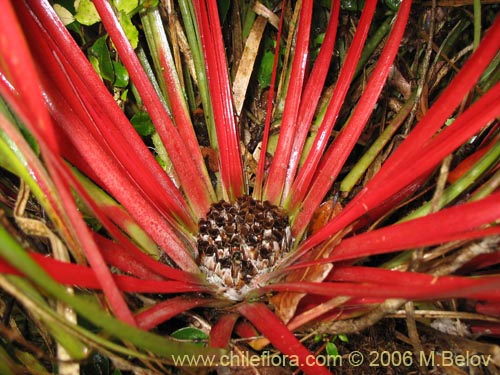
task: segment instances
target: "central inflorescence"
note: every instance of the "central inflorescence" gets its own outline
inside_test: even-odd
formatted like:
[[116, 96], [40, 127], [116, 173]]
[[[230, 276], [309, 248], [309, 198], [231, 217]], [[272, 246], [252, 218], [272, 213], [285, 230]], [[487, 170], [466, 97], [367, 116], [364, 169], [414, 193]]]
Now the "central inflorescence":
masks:
[[225, 296], [233, 300], [241, 300], [251, 290], [259, 286], [256, 277], [272, 270], [277, 263], [290, 249], [291, 239], [290, 228], [288, 218], [281, 209], [266, 201], [257, 201], [247, 195], [239, 198], [234, 204], [223, 201], [213, 204], [205, 219], [199, 220], [199, 232], [197, 237], [198, 253], [198, 264], [210, 283], [220, 288]]

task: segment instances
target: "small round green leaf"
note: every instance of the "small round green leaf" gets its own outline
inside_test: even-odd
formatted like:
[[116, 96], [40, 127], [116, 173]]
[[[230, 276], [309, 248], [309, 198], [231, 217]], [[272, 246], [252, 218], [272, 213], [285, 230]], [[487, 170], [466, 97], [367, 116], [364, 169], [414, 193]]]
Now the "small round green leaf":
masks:
[[328, 355], [334, 357], [338, 356], [339, 354], [337, 346], [332, 342], [328, 342], [326, 345], [326, 348], [325, 348]]
[[133, 23], [132, 22], [130, 16], [126, 13], [122, 11], [121, 11], [119, 15], [119, 20], [122, 27], [129, 41], [134, 49], [137, 47], [139, 38], [139, 33], [137, 29]]
[[132, 118], [131, 117], [131, 122], [134, 127], [138, 133], [142, 136], [148, 136], [152, 134], [155, 130], [155, 129], [151, 120], [147, 112], [139, 112], [135, 114], [134, 114]]
[[124, 13], [130, 14], [136, 10], [136, 9], [139, 5], [139, 1], [137, 0], [114, 0], [113, 2], [117, 10], [121, 12], [126, 12]]
[[188, 340], [195, 341], [204, 340], [208, 339], [208, 335], [204, 332], [196, 328], [192, 327], [184, 327], [172, 333], [171, 336], [177, 339], [182, 340]]
[[129, 76], [128, 72], [124, 66], [124, 65], [118, 62], [114, 61], [113, 62], [114, 73], [115, 77], [114, 86], [121, 88], [123, 88], [127, 86], [129, 82]]
[[91, 0], [75, 0], [75, 7], [76, 11], [75, 18], [81, 24], [89, 26], [94, 24], [100, 21], [99, 15], [94, 5]]

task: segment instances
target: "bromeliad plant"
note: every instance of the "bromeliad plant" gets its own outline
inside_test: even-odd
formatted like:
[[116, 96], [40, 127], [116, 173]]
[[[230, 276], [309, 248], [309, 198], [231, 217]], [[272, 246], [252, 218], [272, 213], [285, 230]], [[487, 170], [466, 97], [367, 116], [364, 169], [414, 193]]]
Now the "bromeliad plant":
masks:
[[[500, 84], [496, 83], [500, 42], [500, 19], [495, 20], [471, 55], [427, 111], [422, 104], [418, 122], [412, 121], [425, 84], [416, 85], [405, 103], [346, 176], [345, 170], [359, 154], [357, 145], [390, 74], [409, 19], [411, 2], [404, 0], [384, 28], [390, 31], [354, 109], [347, 116], [340, 113], [361, 60], [366, 58], [366, 42], [376, 9], [376, 1], [367, 0], [333, 86], [324, 92], [335, 45], [341, 3], [332, 0], [327, 30], [313, 65], [309, 66], [313, 1], [296, 2], [292, 18], [284, 16], [292, 6], [281, 3], [281, 19], [268, 15], [278, 31], [266, 116], [255, 164], [250, 164], [240, 122], [249, 73], [243, 73], [253, 48], [248, 41], [235, 80], [245, 88], [231, 84], [216, 1], [178, 1], [175, 7], [182, 17], [183, 32], [177, 17], [165, 30], [160, 13], [174, 13], [173, 3], [93, 0], [95, 9], [81, 15], [91, 2], [81, 0], [77, 21], [99, 24], [110, 35], [101, 40], [100, 48], [116, 50], [117, 59], [87, 58], [71, 34], [46, 0], [23, 0], [3, 3], [0, 34], [1, 164], [10, 177], [4, 180], [3, 216], [0, 232], [0, 287], [19, 301], [58, 343], [59, 373], [74, 373], [90, 347], [110, 357], [119, 368], [136, 369], [142, 364], [160, 372], [182, 355], [216, 358], [234, 347], [233, 337], [249, 338], [254, 351], [272, 345], [308, 374], [328, 373], [328, 369], [311, 361], [311, 352], [293, 335], [305, 327], [320, 327], [321, 333], [345, 333], [357, 331], [407, 302], [463, 298], [477, 302], [478, 313], [500, 315], [500, 275], [465, 276], [499, 263], [498, 242], [500, 212], [498, 118], [500, 114]], [[208, 341], [204, 346], [167, 337], [159, 326], [194, 309], [205, 319]], [[136, 108], [154, 124], [145, 143], [118, 103], [133, 95]], [[454, 181], [445, 188], [449, 157], [479, 134], [481, 146], [453, 172]], [[3, 349], [4, 373], [14, 373], [19, 366], [37, 362], [20, 348], [9, 358]], [[111, 94], [103, 80], [112, 81], [114, 72], [128, 72], [133, 86]], [[407, 119], [405, 138], [377, 169], [373, 166]], [[436, 192], [429, 202], [408, 215], [408, 201], [434, 187]], [[47, 222], [30, 214], [26, 206], [31, 192], [47, 215]], [[19, 234], [47, 237], [45, 255], [35, 250]], [[267, 20], [259, 15], [247, 40], [258, 41]], [[131, 19], [140, 24], [146, 39], [140, 43]], [[13, 176], [19, 176], [19, 191], [7, 191]], [[499, 334], [491, 317], [486, 332]], [[280, 42], [285, 28], [289, 36], [287, 49]], [[196, 127], [201, 112], [205, 129]], [[368, 168], [375, 173], [359, 182]]]

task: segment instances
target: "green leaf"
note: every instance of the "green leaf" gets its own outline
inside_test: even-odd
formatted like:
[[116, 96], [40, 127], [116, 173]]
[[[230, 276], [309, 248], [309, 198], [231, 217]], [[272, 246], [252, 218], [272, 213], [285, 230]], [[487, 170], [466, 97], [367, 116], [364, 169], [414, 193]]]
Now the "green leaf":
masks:
[[66, 8], [59, 4], [55, 4], [54, 3], [53, 8], [56, 13], [65, 26], [70, 24], [74, 22], [76, 20], [75, 19], [72, 13]]
[[386, 6], [390, 9], [394, 11], [397, 11], [401, 3], [401, 0], [385, 0], [384, 2]]
[[319, 47], [323, 44], [325, 36], [325, 33], [320, 33], [315, 37], [313, 43], [314, 41], [314, 46]]
[[365, 2], [365, 0], [342, 0], [341, 3], [341, 9], [349, 11], [359, 11], [363, 9]]
[[123, 88], [127, 86], [129, 82], [129, 76], [128, 72], [124, 66], [124, 65], [118, 62], [114, 61], [113, 60], [114, 76], [114, 86], [118, 87]]
[[155, 130], [153, 123], [147, 112], [141, 111], [132, 116], [130, 120], [135, 129], [141, 136], [145, 137], [152, 134]]
[[[94, 44], [89, 48], [88, 52], [89, 56], [93, 57], [97, 60], [99, 69], [98, 70], [99, 75], [105, 80], [111, 82], [115, 82], [115, 71], [113, 62], [110, 55], [107, 43], [107, 37], [106, 35], [96, 40]], [[95, 66], [95, 62], [93, 62], [94, 68]]]
[[339, 339], [339, 340], [346, 343], [350, 341], [349, 340], [348, 337], [344, 334], [340, 334], [337, 336]]
[[335, 357], [339, 356], [339, 354], [337, 346], [332, 342], [328, 342], [325, 348], [328, 355], [329, 356]]
[[142, 136], [148, 136], [152, 134], [155, 130], [154, 126], [148, 113], [144, 111], [142, 111], [133, 115], [132, 119], [131, 117], [131, 122], [134, 127], [138, 133]]
[[116, 9], [120, 12], [124, 12], [128, 14], [132, 13], [136, 10], [139, 5], [139, 1], [137, 0], [114, 0], [113, 2]]
[[96, 40], [94, 44], [88, 49], [89, 59], [97, 72], [101, 77], [103, 79], [111, 83], [116, 87], [123, 88], [127, 86], [129, 82], [129, 75], [122, 63], [112, 60], [107, 41], [107, 35], [105, 35]]
[[76, 11], [75, 18], [81, 24], [89, 26], [94, 24], [100, 21], [100, 17], [94, 5], [91, 0], [75, 0], [75, 7]]
[[195, 341], [206, 340], [208, 339], [208, 335], [204, 332], [196, 328], [192, 327], [184, 327], [182, 328], [177, 330], [171, 334], [171, 336], [177, 339], [182, 340], [188, 340]]
[[120, 100], [125, 101], [127, 100], [128, 94], [128, 89], [125, 89], [120, 96]]
[[120, 11], [119, 16], [119, 21], [127, 37], [131, 44], [134, 49], [137, 47], [139, 38], [139, 33], [137, 29], [132, 22], [130, 16], [126, 13], [122, 11]]
[[262, 88], [268, 87], [270, 85], [273, 67], [274, 61], [274, 53], [270, 51], [266, 51], [263, 56], [258, 70], [258, 79], [259, 83]]

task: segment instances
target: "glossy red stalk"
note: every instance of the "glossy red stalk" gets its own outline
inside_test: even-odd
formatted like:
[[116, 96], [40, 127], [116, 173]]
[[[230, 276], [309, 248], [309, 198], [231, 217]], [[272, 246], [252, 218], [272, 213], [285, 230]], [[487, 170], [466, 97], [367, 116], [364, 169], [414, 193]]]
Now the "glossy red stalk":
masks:
[[361, 258], [367, 256], [433, 245], [438, 245], [449, 241], [473, 239], [479, 238], [500, 233], [500, 226], [494, 226], [490, 228], [484, 228], [485, 225], [492, 223], [500, 217], [500, 193], [495, 193], [481, 200], [448, 208], [441, 211], [412, 220], [367, 232], [345, 239], [333, 249], [332, 255], [326, 258], [298, 264], [290, 269], [314, 264], [336, 262]]
[[[110, 191], [129, 211], [137, 221], [181, 268], [195, 272], [197, 267], [193, 260], [193, 254], [186, 251], [186, 240], [182, 240], [180, 234], [173, 229], [177, 226], [170, 218], [168, 207], [172, 207], [182, 198], [168, 178], [162, 181], [167, 181], [167, 191], [163, 191], [163, 196], [154, 192], [161, 190], [152, 181], [149, 174], [144, 172], [148, 170], [137, 164], [142, 158], [131, 159], [129, 145], [134, 140], [148, 152], [120, 110], [117, 116], [122, 121], [120, 132], [112, 121], [107, 121], [108, 113], [100, 111], [101, 105], [93, 101], [93, 94], [88, 91], [87, 85], [80, 80], [82, 76], [73, 71], [70, 64], [62, 65], [64, 61], [51, 60], [52, 53], [43, 49], [48, 46], [46, 40], [37, 38], [44, 33], [40, 29], [40, 34], [34, 32], [31, 36], [40, 54], [48, 60], [43, 66], [48, 69], [43, 75], [47, 94], [48, 105], [57, 121], [57, 125], [63, 124], [58, 135], [63, 138], [60, 143], [64, 149], [65, 156]], [[100, 81], [94, 79], [92, 87], [104, 98], [111, 98]], [[61, 95], [54, 86], [54, 81], [67, 95]], [[126, 135], [127, 124], [131, 140], [126, 140], [121, 131]], [[167, 202], [171, 203], [160, 209], [154, 206]], [[154, 196], [149, 200], [142, 187]], [[66, 48], [71, 51], [78, 47], [70, 44]], [[89, 77], [97, 77], [92, 70], [87, 72]], [[79, 58], [88, 64], [83, 56], [75, 55], [73, 59]], [[112, 100], [109, 108], [118, 108]], [[26, 12], [24, 20], [29, 22], [29, 14]], [[36, 24], [32, 23], [29, 30], [33, 30]], [[150, 160], [152, 166], [157, 165], [156, 161]], [[182, 212], [179, 207], [173, 212]], [[184, 211], [184, 220], [190, 220], [186, 216]], [[191, 228], [196, 226], [191, 220]], [[160, 174], [165, 175], [160, 168]], [[70, 100], [69, 105], [65, 100]], [[170, 198], [170, 192], [174, 199]]]
[[239, 317], [239, 315], [234, 313], [227, 313], [229, 314], [222, 315], [216, 323], [212, 327], [210, 331], [209, 342], [210, 346], [216, 348], [227, 348], [230, 343], [235, 324]]
[[[193, 219], [187, 216], [189, 211], [179, 191], [161, 168], [131, 125], [89, 63], [73, 39], [52, 9], [43, 2], [30, 0], [31, 11], [19, 3], [18, 10], [22, 15], [22, 20], [27, 25], [26, 29], [31, 35], [32, 47], [37, 49], [44, 58], [52, 60], [43, 65], [46, 69], [50, 69], [58, 86], [66, 87], [67, 93], [64, 98], [70, 101], [74, 110], [80, 119], [87, 122], [89, 131], [100, 135], [95, 138], [111, 149], [110, 155], [116, 156], [116, 163], [122, 164], [129, 174], [134, 177], [135, 183], [139, 184], [144, 191], [146, 196], [159, 207], [161, 212], [165, 213], [170, 212], [189, 228], [194, 226]], [[45, 51], [55, 51], [58, 60], [54, 60], [53, 52], [42, 52], [45, 46]], [[36, 21], [30, 16], [31, 12], [36, 14]], [[68, 87], [65, 83], [68, 79], [72, 84]], [[93, 172], [93, 177], [97, 178]]]
[[[500, 277], [464, 278], [466, 277], [437, 277], [415, 273], [414, 276], [429, 276], [427, 282], [419, 284], [405, 284], [403, 280], [395, 284], [368, 282], [324, 282], [320, 283], [304, 282], [295, 282], [275, 284], [271, 286], [264, 287], [262, 291], [296, 292], [335, 297], [340, 296], [382, 298], [382, 299], [395, 298], [400, 298], [410, 300], [429, 300], [456, 298], [467, 298], [496, 301], [500, 301], [500, 293], [497, 286], [500, 285]], [[411, 285], [411, 289], [407, 286]]]
[[133, 244], [128, 241], [116, 242], [110, 240], [97, 234], [94, 234], [94, 239], [99, 248], [100, 248], [104, 258], [108, 264], [136, 277], [146, 279], [171, 280], [180, 281], [185, 283], [202, 284], [201, 279], [198, 274], [193, 275], [183, 271], [166, 265], [154, 259], [150, 256], [141, 251]]
[[463, 266], [459, 271], [465, 273], [473, 272], [472, 271], [494, 266], [500, 264], [500, 251], [484, 254], [479, 255]]
[[[412, 162], [412, 156], [420, 155], [422, 149], [435, 135], [444, 125], [447, 120], [452, 117], [453, 112], [462, 101], [467, 94], [474, 86], [481, 75], [500, 48], [500, 17], [497, 17], [493, 24], [487, 32], [478, 48], [460, 70], [456, 76], [446, 88], [419, 123], [409, 134], [403, 143], [396, 149], [394, 153], [387, 161], [384, 166], [375, 177], [372, 184], [380, 183], [400, 165]], [[455, 127], [455, 122], [450, 127]]]
[[[497, 84], [471, 107], [459, 117], [455, 121], [453, 125], [447, 128], [434, 138], [423, 145], [413, 145], [413, 155], [406, 155], [399, 165], [393, 160], [388, 168], [394, 167], [389, 173], [385, 168], [386, 163], [378, 173], [368, 184], [335, 219], [301, 245], [303, 249], [317, 245], [331, 235], [374, 208], [412, 182], [420, 176], [424, 175], [437, 166], [442, 159], [458, 147], [490, 121], [500, 114], [500, 108], [497, 104], [500, 99], [500, 84]], [[385, 175], [385, 179], [380, 180], [379, 174]], [[397, 156], [396, 152], [388, 161]]]
[[143, 69], [118, 20], [109, 2], [104, 0], [95, 0], [94, 4], [100, 15], [102, 22], [115, 46], [133, 82], [140, 94], [145, 106], [168, 153], [186, 196], [198, 218], [202, 217], [206, 214], [211, 203], [210, 190], [206, 187], [211, 183], [206, 180], [205, 166], [199, 150], [194, 155], [186, 145], [182, 137], [189, 137], [189, 134], [180, 133], [184, 126], [179, 125], [175, 126]]
[[309, 352], [297, 339], [281, 320], [264, 304], [260, 303], [246, 303], [238, 307], [238, 311], [245, 317], [260, 331], [266, 336], [275, 347], [290, 358], [292, 358], [299, 363], [299, 367], [304, 373], [313, 375], [320, 374], [331, 374], [325, 367], [319, 365], [315, 359], [314, 355]]
[[[0, 92], [5, 98], [8, 98], [12, 106], [19, 110], [18, 114], [22, 116], [25, 122], [30, 124], [32, 132], [39, 138], [44, 140], [44, 145], [48, 150], [58, 156], [59, 151], [55, 136], [55, 131], [52, 123], [45, 108], [44, 102], [38, 91], [33, 89], [33, 85], [38, 82], [38, 76], [34, 68], [33, 63], [27, 42], [11, 3], [6, 2], [0, 15], [0, 21], [2, 25], [2, 38], [0, 38], [0, 50], [3, 56], [0, 60], [0, 67], [3, 77]], [[5, 86], [11, 85], [12, 91]]]
[[[290, 193], [287, 197], [286, 207], [292, 211], [302, 202], [316, 170], [320, 159], [323, 154], [336, 121], [355, 72], [357, 63], [361, 54], [375, 12], [377, 0], [370, 0], [366, 2], [353, 39], [345, 60], [343, 64], [328, 107], [312, 146], [302, 167], [293, 182]], [[335, 38], [338, 19], [338, 8], [341, 3], [336, 1], [337, 5], [332, 13], [326, 36], [315, 66], [322, 78], [317, 87], [314, 77], [314, 68], [304, 92], [305, 101], [301, 105], [299, 117], [299, 129], [294, 144], [294, 150], [290, 164], [290, 170], [289, 177], [294, 177], [300, 160], [305, 139], [323, 88], [324, 82], [333, 52], [334, 40], [329, 41], [329, 32], [332, 33], [331, 38]], [[323, 56], [323, 47], [327, 47]], [[288, 184], [292, 183], [292, 179], [288, 179]], [[331, 21], [335, 16], [335, 24]]]
[[[27, 100], [9, 100], [15, 109], [23, 108], [20, 113], [25, 114], [32, 110], [33, 115], [23, 119], [27, 127], [38, 139], [44, 160], [60, 196], [62, 205], [74, 234], [74, 238], [78, 238], [88, 260], [91, 265], [113, 311], [117, 317], [130, 324], [135, 325], [133, 317], [124, 300], [120, 290], [116, 284], [99, 251], [92, 239], [88, 228], [79, 213], [71, 194], [71, 187], [68, 183], [67, 175], [69, 172], [66, 165], [60, 159], [52, 123], [39, 90], [40, 84], [35, 66], [22, 32], [19, 28], [19, 21], [9, 3], [2, 15], [3, 26], [19, 31], [11, 36], [9, 40], [10, 45], [0, 44], [0, 49], [4, 49], [1, 54], [7, 58], [2, 59], [2, 69], [12, 70], [14, 66], [10, 65], [23, 58], [22, 66], [15, 66], [16, 73], [10, 72], [14, 81], [9, 83], [21, 94], [31, 98]], [[25, 84], [29, 81], [18, 82], [18, 80], [25, 80], [28, 75], [31, 79], [29, 84], [30, 90]], [[7, 100], [12, 99], [9, 91], [6, 96]], [[25, 107], [31, 104], [35, 107]], [[18, 77], [22, 73], [24, 78]]]
[[[140, 190], [135, 187], [109, 156], [110, 154], [100, 147], [84, 125], [80, 122], [78, 117], [74, 116], [67, 110], [63, 99], [54, 92], [48, 94], [55, 101], [61, 101], [48, 104], [58, 124], [72, 124], [71, 128], [62, 125], [59, 132], [60, 144], [64, 146], [64, 152], [70, 161], [76, 161], [78, 166], [82, 166], [79, 160], [93, 167], [93, 171], [100, 177], [105, 187], [114, 193], [116, 199], [127, 208], [136, 221], [167, 254], [175, 261], [178, 266], [187, 271], [195, 272], [198, 268], [193, 259], [193, 254], [188, 252], [186, 248], [187, 243], [182, 238], [179, 232], [175, 231], [153, 206], [145, 202]], [[84, 172], [87, 169], [83, 167]]]
[[[335, 268], [326, 279], [328, 281], [343, 282], [366, 283], [375, 283], [381, 285], [396, 285], [400, 287], [411, 285], [412, 287], [427, 286], [437, 282], [440, 286], [452, 286], [456, 284], [458, 289], [460, 289], [459, 285], [469, 283], [465, 280], [480, 280], [484, 278], [471, 278], [456, 276], [443, 276], [437, 277], [430, 274], [424, 274], [416, 272], [408, 272], [396, 271], [375, 267], [351, 266]], [[498, 280], [498, 276], [490, 277], [485, 275], [484, 280]]]
[[76, 236], [80, 241], [81, 245], [84, 250], [87, 260], [99, 283], [114, 314], [120, 319], [126, 323], [135, 326], [136, 324], [131, 312], [122, 294], [122, 290], [116, 283], [110, 270], [107, 266], [101, 252], [92, 238], [90, 229], [84, 221], [78, 208], [74, 202], [70, 185], [66, 182], [71, 180], [70, 176], [71, 172], [66, 164], [62, 163], [60, 159], [52, 160], [52, 155], [48, 154], [45, 161], [50, 168], [61, 168], [57, 173], [53, 173], [52, 177], [55, 183], [59, 188], [59, 193], [63, 202]]
[[143, 329], [149, 330], [168, 320], [177, 316], [182, 313], [194, 308], [208, 303], [209, 300], [202, 298], [197, 298], [182, 296], [179, 296], [160, 302], [143, 310], [135, 316], [138, 326]]
[[[150, 34], [150, 39], [154, 39], [149, 43], [149, 48], [156, 48], [157, 61], [154, 62], [159, 64], [159, 70], [163, 78], [164, 85], [169, 103], [169, 107], [173, 116], [174, 122], [192, 157], [195, 161], [196, 165], [204, 166], [204, 161], [200, 152], [198, 141], [189, 113], [189, 109], [185, 99], [183, 87], [181, 85], [167, 37], [163, 27], [163, 22], [158, 11], [147, 12], [147, 16], [142, 18], [144, 23], [145, 18], [149, 18], [151, 32], [146, 32], [146, 38]], [[216, 199], [210, 179], [205, 168], [200, 168], [200, 173], [205, 173], [205, 178], [201, 181], [210, 194], [212, 201]]]
[[268, 97], [266, 111], [266, 115], [263, 133], [263, 137], [261, 143], [260, 156], [258, 162], [253, 195], [255, 199], [262, 200], [264, 177], [267, 157], [266, 159], [272, 118], [273, 118], [273, 112], [275, 97], [275, 88], [277, 76], [283, 27], [286, 6], [288, 1], [284, 0], [282, 3], [282, 9], [278, 31], [276, 38], [276, 44], [274, 54], [273, 68], [271, 77], [270, 86], [268, 92]]
[[219, 167], [225, 198], [231, 201], [245, 193], [245, 184], [243, 180], [243, 169], [241, 159], [239, 140], [239, 132], [236, 125], [235, 115], [230, 88], [227, 65], [216, 1], [212, 0], [205, 1], [195, 0], [194, 7], [199, 26], [200, 38], [204, 55], [213, 110], [219, 151]]
[[[478, 313], [487, 315], [500, 317], [500, 301], [496, 301], [498, 302], [490, 302], [480, 303], [476, 304], [476, 310]], [[500, 329], [500, 324], [499, 327]]]
[[370, 116], [388, 75], [402, 38], [407, 22], [411, 6], [411, 0], [401, 2], [396, 20], [382, 53], [351, 118], [348, 123], [336, 138], [324, 156], [304, 199], [293, 222], [293, 234], [300, 239], [314, 212], [321, 202], [332, 185], [359, 137]]
[[332, 0], [330, 17], [320, 51], [305, 85], [303, 96], [306, 100], [301, 100], [297, 122], [297, 128], [290, 157], [283, 195], [285, 201], [287, 199], [291, 185], [294, 180], [302, 156], [303, 150], [312, 121], [325, 84], [326, 78], [330, 68], [331, 60], [334, 54], [334, 49], [340, 9], [340, 1]]
[[[38, 253], [30, 253], [31, 257], [56, 281], [65, 285], [106, 291], [102, 285], [96, 274], [94, 266], [85, 266], [59, 261], [49, 257], [46, 257]], [[176, 281], [149, 279], [140, 279], [125, 275], [112, 275], [113, 281], [117, 285], [121, 292], [142, 293], [194, 293], [205, 292], [208, 290], [204, 286]], [[3, 260], [0, 260], [0, 272], [8, 274], [20, 275], [20, 272]], [[135, 325], [135, 321], [126, 323]]]
[[286, 178], [287, 171], [297, 127], [297, 122], [305, 78], [309, 45], [310, 32], [313, 4], [313, 0], [303, 0], [301, 8], [294, 55], [291, 68], [290, 77], [280, 130], [280, 135], [274, 157], [267, 176], [264, 187], [263, 199], [267, 200], [276, 205], [280, 205]]

